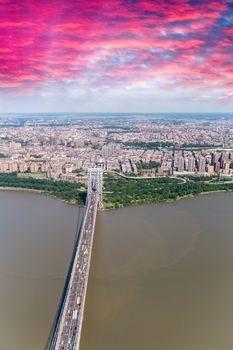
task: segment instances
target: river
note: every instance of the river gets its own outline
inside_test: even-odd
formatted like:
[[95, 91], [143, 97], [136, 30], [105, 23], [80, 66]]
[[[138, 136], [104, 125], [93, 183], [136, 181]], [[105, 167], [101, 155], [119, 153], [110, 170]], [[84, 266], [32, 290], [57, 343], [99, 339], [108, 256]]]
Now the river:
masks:
[[219, 193], [182, 200], [174, 203], [128, 208], [101, 213], [98, 216], [88, 290], [85, 319], [83, 327], [81, 350], [198, 350], [231, 350], [233, 342], [232, 324], [233, 320], [233, 193]]
[[0, 349], [7, 350], [44, 350], [45, 345], [54, 319], [63, 287], [75, 236], [78, 214], [78, 208], [39, 194], [25, 192], [5, 191], [0, 191], [0, 303]]
[[[233, 193], [220, 193], [186, 199], [173, 203], [128, 208], [98, 213], [81, 344], [81, 350], [197, 350], [231, 350], [233, 342], [232, 324], [233, 318]], [[54, 319], [71, 253], [77, 224], [78, 208], [35, 193], [0, 191], [0, 329], [1, 349], [20, 350], [43, 350]]]

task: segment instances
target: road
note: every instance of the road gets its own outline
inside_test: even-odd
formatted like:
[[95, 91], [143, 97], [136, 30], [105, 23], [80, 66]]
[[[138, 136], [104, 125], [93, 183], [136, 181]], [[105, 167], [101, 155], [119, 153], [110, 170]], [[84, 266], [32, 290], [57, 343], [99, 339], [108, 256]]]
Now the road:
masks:
[[93, 190], [89, 197], [87, 205], [84, 219], [79, 242], [76, 253], [70, 278], [70, 281], [68, 286], [63, 304], [62, 311], [56, 327], [52, 341], [50, 346], [50, 350], [78, 350], [80, 343], [82, 323], [83, 319], [86, 295], [90, 265], [92, 248], [98, 202], [98, 193]]
[[186, 183], [188, 181], [185, 178], [176, 176], [150, 176], [128, 176], [124, 174], [119, 172], [111, 171], [113, 173], [123, 178], [127, 179], [144, 180], [152, 180], [164, 178], [169, 178], [179, 180], [182, 182]]

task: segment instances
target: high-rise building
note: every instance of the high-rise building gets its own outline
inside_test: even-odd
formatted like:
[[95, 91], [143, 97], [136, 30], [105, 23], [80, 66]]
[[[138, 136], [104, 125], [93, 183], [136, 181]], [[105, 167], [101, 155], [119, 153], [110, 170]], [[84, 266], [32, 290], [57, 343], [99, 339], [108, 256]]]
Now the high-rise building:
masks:
[[23, 173], [27, 171], [28, 169], [28, 164], [26, 162], [22, 162], [18, 164], [20, 173]]
[[34, 162], [30, 164], [30, 171], [33, 173], [37, 173], [39, 169], [39, 165], [36, 163]]
[[188, 172], [194, 172], [195, 168], [195, 158], [194, 157], [190, 157], [188, 160]]
[[215, 152], [214, 155], [214, 163], [217, 163], [219, 160], [219, 156], [218, 152]]
[[230, 163], [229, 162], [224, 164], [224, 168], [223, 173], [225, 174], [229, 174], [230, 170]]
[[214, 174], [214, 166], [212, 165], [208, 165], [208, 166], [207, 170], [208, 168], [207, 172], [208, 170], [208, 175], [210, 175], [210, 176]]
[[115, 151], [115, 147], [114, 143], [109, 143], [108, 146], [108, 156], [111, 156]]
[[47, 172], [49, 168], [49, 167], [48, 163], [44, 163], [42, 164], [41, 165], [41, 172]]
[[219, 160], [216, 164], [215, 162], [215, 166], [214, 169], [217, 174], [221, 173], [220, 172], [220, 163]]
[[18, 167], [17, 163], [10, 163], [8, 164], [9, 172], [17, 172], [18, 171]]
[[50, 136], [49, 139], [49, 144], [52, 146], [57, 145], [58, 141], [56, 137], [52, 136]]
[[103, 145], [102, 148], [102, 157], [105, 159], [107, 159], [109, 155], [108, 145], [107, 147], [107, 145]]
[[199, 164], [199, 173], [201, 174], [205, 174], [206, 170], [206, 161], [205, 157], [200, 157]]
[[8, 168], [9, 164], [4, 162], [1, 162], [0, 165], [0, 172], [4, 172], [2, 173], [7, 172], [8, 172], [9, 168], [9, 166]]
[[211, 163], [209, 164], [214, 165], [214, 153], [211, 153]]
[[178, 164], [178, 172], [184, 172], [184, 157], [180, 156], [178, 159], [177, 164], [178, 162], [177, 166]]

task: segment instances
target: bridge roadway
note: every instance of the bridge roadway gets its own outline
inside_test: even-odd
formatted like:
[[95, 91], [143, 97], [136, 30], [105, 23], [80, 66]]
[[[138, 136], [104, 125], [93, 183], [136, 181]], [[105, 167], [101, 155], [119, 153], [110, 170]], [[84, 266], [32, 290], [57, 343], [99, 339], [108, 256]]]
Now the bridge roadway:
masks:
[[80, 236], [74, 260], [71, 274], [68, 286], [63, 303], [63, 304], [50, 346], [49, 350], [78, 350], [80, 345], [81, 332], [85, 303], [91, 257], [95, 225], [99, 196], [98, 192], [92, 190], [87, 203]]

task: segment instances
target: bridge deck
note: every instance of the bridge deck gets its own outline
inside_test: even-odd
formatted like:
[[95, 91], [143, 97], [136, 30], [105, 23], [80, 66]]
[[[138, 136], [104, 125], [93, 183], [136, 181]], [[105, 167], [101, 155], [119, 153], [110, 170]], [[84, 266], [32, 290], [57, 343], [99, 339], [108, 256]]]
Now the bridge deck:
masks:
[[50, 347], [50, 350], [78, 350], [80, 343], [82, 323], [83, 319], [89, 271], [90, 267], [91, 253], [92, 249], [95, 224], [99, 195], [97, 192], [93, 191], [90, 195], [88, 201], [82, 227], [79, 241], [73, 265], [69, 283], [65, 296], [62, 309], [57, 324]]

